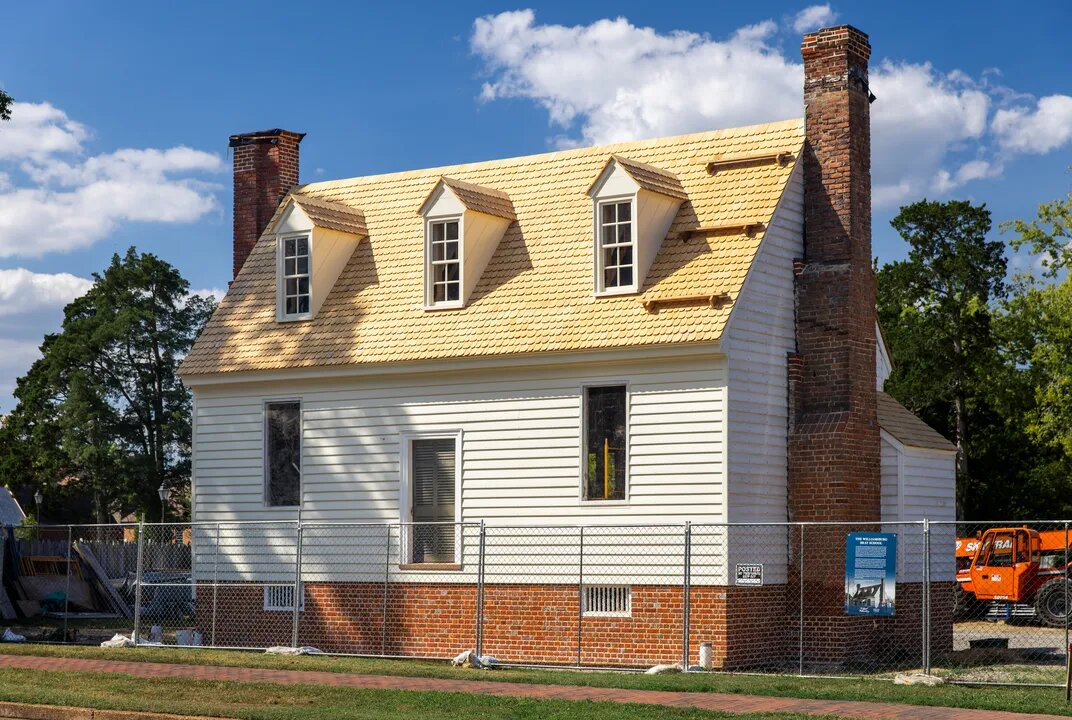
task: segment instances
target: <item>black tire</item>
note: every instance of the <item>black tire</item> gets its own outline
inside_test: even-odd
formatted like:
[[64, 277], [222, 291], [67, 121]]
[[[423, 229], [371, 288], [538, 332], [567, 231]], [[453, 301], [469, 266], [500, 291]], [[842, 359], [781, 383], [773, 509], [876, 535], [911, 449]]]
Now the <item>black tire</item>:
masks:
[[1036, 616], [1047, 627], [1063, 628], [1068, 620], [1067, 598], [1072, 597], [1072, 584], [1068, 583], [1062, 578], [1054, 578], [1041, 587], [1036, 596], [1035, 602]]

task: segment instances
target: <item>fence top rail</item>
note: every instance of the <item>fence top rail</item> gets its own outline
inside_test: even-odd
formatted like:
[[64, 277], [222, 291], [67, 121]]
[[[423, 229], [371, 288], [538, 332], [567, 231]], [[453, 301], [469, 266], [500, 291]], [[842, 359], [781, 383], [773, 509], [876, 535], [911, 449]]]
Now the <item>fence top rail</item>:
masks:
[[517, 523], [501, 524], [485, 521], [386, 522], [282, 519], [278, 520], [243, 520], [152, 522], [44, 524], [32, 525], [0, 525], [4, 530], [37, 531], [80, 529], [104, 529], [131, 530], [159, 528], [206, 529], [228, 528], [245, 526], [286, 528], [313, 527], [396, 528], [432, 525], [510, 530], [646, 529], [671, 529], [680, 531], [689, 526], [694, 529], [711, 528], [791, 528], [828, 527], [832, 528], [887, 527], [959, 526], [970, 525], [1001, 527], [1031, 526], [1035, 525], [1072, 526], [1072, 520], [1056, 519], [1000, 520], [901, 520], [779, 522], [775, 521], [749, 522], [734, 521], [718, 522], [703, 522], [685, 521], [673, 523]]

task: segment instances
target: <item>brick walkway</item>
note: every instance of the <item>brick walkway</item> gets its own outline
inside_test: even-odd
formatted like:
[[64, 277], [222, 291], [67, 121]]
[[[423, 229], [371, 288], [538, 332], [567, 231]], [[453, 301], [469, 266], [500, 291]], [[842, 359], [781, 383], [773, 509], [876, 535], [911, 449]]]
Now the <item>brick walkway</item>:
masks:
[[364, 689], [449, 692], [525, 698], [649, 704], [735, 713], [768, 713], [775, 712], [826, 715], [871, 720], [1056, 720], [1062, 716], [854, 701], [821, 700], [694, 692], [678, 692], [529, 684], [491, 681], [441, 679], [349, 674], [317, 671], [292, 671], [282, 670], [26, 656], [0, 655], [0, 667], [49, 671], [118, 673], [144, 678], [182, 678], [205, 680], [286, 684], [309, 684]]

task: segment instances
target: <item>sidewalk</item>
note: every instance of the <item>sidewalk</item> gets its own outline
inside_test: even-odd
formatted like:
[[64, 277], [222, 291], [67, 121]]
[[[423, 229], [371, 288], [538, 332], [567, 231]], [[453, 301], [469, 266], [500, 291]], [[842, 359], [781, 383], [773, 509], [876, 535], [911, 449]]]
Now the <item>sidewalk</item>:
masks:
[[113, 673], [146, 678], [167, 678], [284, 684], [307, 684], [364, 689], [380, 689], [425, 692], [467, 693], [509, 697], [645, 704], [700, 709], [738, 714], [783, 712], [858, 718], [866, 720], [1054, 720], [1062, 716], [868, 702], [806, 699], [693, 692], [677, 692], [528, 684], [474, 680], [459, 680], [350, 674], [314, 671], [291, 671], [281, 670], [26, 656], [0, 655], [0, 667], [47, 671]]

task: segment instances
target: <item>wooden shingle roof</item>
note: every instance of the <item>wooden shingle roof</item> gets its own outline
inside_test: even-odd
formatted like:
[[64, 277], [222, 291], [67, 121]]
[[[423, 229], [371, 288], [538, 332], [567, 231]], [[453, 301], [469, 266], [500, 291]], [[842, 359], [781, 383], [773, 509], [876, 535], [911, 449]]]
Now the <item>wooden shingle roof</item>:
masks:
[[[345, 205], [298, 193], [292, 193], [289, 197], [305, 212], [314, 225], [340, 231], [364, 236], [368, 234], [363, 215], [360, 210]], [[279, 213], [276, 216], [266, 229], [266, 232], [271, 232]], [[285, 206], [286, 200], [280, 206]]]
[[[309, 184], [295, 191], [302, 196], [361, 213], [369, 237], [358, 246], [314, 319], [301, 322], [276, 323], [275, 251], [272, 236], [263, 235], [181, 367], [184, 377], [230, 372], [385, 363], [711, 342], [719, 339], [763, 235], [732, 234], [673, 239], [684, 230], [741, 222], [769, 222], [796, 163], [757, 165], [710, 175], [705, 168], [711, 158], [727, 154], [789, 151], [797, 158], [803, 143], [803, 120], [798, 120], [484, 162]], [[686, 196], [638, 295], [593, 297], [592, 202], [586, 192], [612, 154], [675, 177]], [[484, 189], [492, 188], [509, 198], [515, 216], [463, 309], [436, 312], [424, 311], [424, 226], [415, 212], [431, 189], [443, 177]], [[648, 312], [639, 301], [645, 298], [720, 294], [729, 294], [725, 304], [678, 304]]]
[[952, 443], [885, 392], [878, 391], [878, 419], [880, 428], [884, 430], [906, 446], [916, 448], [956, 451], [956, 447]]
[[447, 186], [452, 190], [458, 199], [467, 209], [511, 220], [516, 220], [516, 215], [509, 196], [501, 191], [465, 182], [454, 178], [442, 177], [428, 194], [417, 213], [423, 214], [424, 209], [440, 184]]

